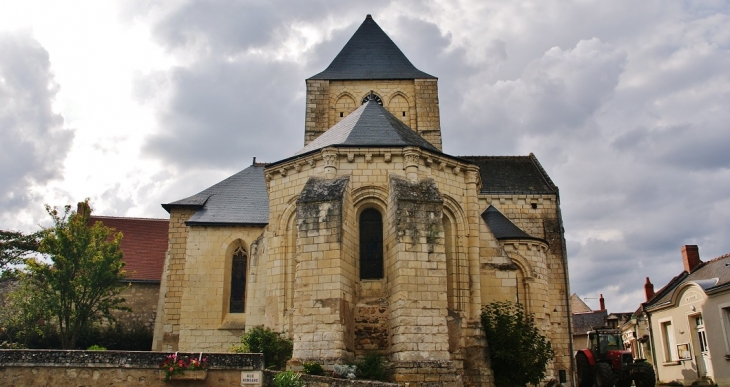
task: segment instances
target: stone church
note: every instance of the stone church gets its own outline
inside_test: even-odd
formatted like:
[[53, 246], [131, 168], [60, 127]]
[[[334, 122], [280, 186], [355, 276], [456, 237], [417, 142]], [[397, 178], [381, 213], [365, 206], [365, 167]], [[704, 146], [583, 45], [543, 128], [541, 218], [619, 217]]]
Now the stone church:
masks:
[[154, 351], [227, 351], [249, 327], [265, 325], [294, 339], [294, 354], [289, 366], [295, 370], [302, 362], [315, 361], [327, 367], [373, 352], [385, 355], [396, 381], [416, 383], [493, 385], [491, 369], [484, 355], [487, 344], [480, 329], [479, 316], [483, 304], [504, 300], [523, 303], [552, 344], [557, 355], [549, 367], [548, 379], [572, 373], [568, 273], [558, 190], [534, 156], [453, 156], [443, 152], [437, 78], [417, 69], [369, 15], [326, 69], [306, 80], [306, 112], [303, 147], [296, 153], [273, 163], [257, 163], [192, 196], [162, 205], [170, 213], [169, 242], [162, 278], [153, 346]]

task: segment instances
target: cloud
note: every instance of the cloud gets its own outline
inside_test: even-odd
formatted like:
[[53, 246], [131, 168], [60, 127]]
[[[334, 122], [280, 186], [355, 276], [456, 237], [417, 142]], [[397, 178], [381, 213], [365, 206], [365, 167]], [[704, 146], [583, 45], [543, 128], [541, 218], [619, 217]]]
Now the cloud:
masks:
[[2, 218], [9, 217], [15, 212], [29, 205], [34, 198], [31, 191], [34, 186], [43, 185], [54, 179], [62, 177], [64, 160], [71, 146], [74, 131], [63, 129], [64, 121], [62, 116], [53, 110], [52, 105], [59, 88], [51, 69], [48, 53], [28, 32], [0, 32], [0, 84], [0, 135], [3, 145], [0, 154], [0, 205]]
[[[144, 150], [148, 154], [161, 158], [167, 162], [182, 168], [225, 168], [235, 162], [257, 156], [263, 161], [281, 155], [282, 148], [294, 152], [303, 142], [303, 94], [297, 93], [296, 86], [301, 84], [301, 70], [286, 62], [268, 62], [254, 56], [230, 62], [211, 60], [204, 60], [191, 67], [176, 68], [161, 76], [165, 79], [169, 97], [157, 105], [157, 118], [162, 131], [150, 136]], [[141, 79], [142, 83], [156, 80]]]
[[[304, 79], [325, 69], [369, 12], [418, 68], [438, 77], [444, 149], [448, 154], [505, 155], [535, 153], [560, 189], [570, 264], [571, 290], [582, 296], [605, 294], [610, 310], [635, 310], [647, 275], [659, 288], [681, 270], [679, 246], [698, 243], [704, 260], [730, 251], [726, 236], [730, 230], [730, 162], [724, 149], [729, 142], [730, 102], [730, 10], [725, 3], [709, 4], [617, 1], [543, 2], [463, 1], [332, 3], [322, 1], [222, 2], [123, 2], [124, 20], [147, 24], [154, 40], [175, 59], [175, 67], [139, 76], [135, 83], [135, 99], [154, 111], [157, 127], [144, 138], [143, 153], [164, 165], [165, 171], [135, 185], [136, 195], [154, 201], [145, 208], [191, 195], [248, 165], [254, 155], [261, 161], [275, 161], [291, 154], [303, 145]], [[115, 196], [122, 209], [131, 205], [124, 194]]]

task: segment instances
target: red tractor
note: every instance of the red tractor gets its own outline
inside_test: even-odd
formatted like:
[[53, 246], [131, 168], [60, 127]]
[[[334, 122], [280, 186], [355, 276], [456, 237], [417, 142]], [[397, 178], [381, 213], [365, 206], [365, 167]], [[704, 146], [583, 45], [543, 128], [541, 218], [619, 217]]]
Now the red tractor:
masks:
[[588, 335], [589, 348], [578, 350], [575, 356], [577, 369], [578, 387], [625, 387], [630, 387], [633, 380], [636, 387], [655, 387], [656, 377], [653, 367], [644, 359], [634, 359], [630, 351], [623, 349], [620, 331], [616, 329], [606, 327], [594, 328]]

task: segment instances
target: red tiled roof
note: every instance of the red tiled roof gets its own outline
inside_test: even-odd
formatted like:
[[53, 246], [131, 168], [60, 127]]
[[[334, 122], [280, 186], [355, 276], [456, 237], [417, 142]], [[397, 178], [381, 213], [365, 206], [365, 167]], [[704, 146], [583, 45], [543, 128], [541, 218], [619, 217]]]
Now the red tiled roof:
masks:
[[128, 279], [132, 280], [155, 281], [161, 281], [165, 256], [168, 246], [168, 235], [169, 221], [165, 219], [131, 218], [96, 216], [91, 215], [91, 223], [101, 221], [105, 226], [113, 228], [123, 233], [121, 248], [124, 254], [125, 269]]

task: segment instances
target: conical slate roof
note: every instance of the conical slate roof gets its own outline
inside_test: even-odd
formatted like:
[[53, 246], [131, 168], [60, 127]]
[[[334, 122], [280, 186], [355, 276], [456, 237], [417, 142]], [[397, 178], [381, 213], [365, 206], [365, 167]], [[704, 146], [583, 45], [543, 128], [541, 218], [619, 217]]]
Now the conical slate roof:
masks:
[[414, 146], [441, 153], [436, 148], [383, 107], [373, 100], [369, 100], [342, 120], [299, 151], [294, 155], [299, 155], [330, 146], [339, 147], [397, 147]]
[[528, 234], [513, 223], [498, 210], [494, 207], [491, 204], [481, 215], [483, 219], [494, 235], [498, 240], [511, 239], [527, 239], [543, 241], [542, 239], [533, 237]]
[[367, 15], [366, 19], [331, 63], [324, 71], [309, 79], [335, 80], [401, 79], [432, 79], [436, 77], [416, 69], [396, 45], [371, 17], [371, 15]]

